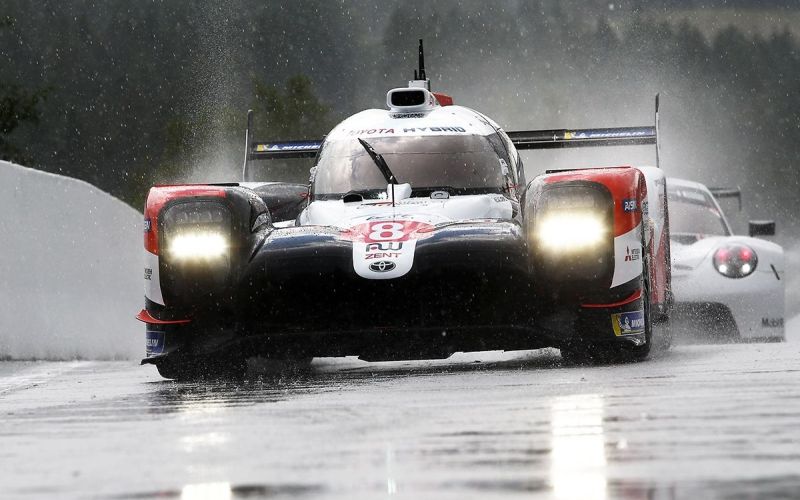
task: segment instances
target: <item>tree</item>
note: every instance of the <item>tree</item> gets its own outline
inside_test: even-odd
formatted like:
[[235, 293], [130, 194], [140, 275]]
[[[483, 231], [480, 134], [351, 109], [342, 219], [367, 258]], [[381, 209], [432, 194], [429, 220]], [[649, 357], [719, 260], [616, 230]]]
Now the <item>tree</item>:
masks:
[[[29, 91], [17, 85], [4, 82], [0, 82], [0, 159], [20, 163], [27, 163], [29, 159], [20, 148], [15, 145], [10, 137], [13, 131], [25, 122], [38, 123], [39, 115], [37, 105], [45, 96], [45, 90]], [[14, 18], [8, 16], [0, 20], [0, 29], [14, 26], [15, 22]]]

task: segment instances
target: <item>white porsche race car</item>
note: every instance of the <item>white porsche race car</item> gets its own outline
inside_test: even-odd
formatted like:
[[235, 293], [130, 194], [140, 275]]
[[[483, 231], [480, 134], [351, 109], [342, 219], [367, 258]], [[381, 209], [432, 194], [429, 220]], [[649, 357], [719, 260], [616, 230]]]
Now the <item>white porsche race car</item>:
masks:
[[675, 300], [675, 309], [672, 316], [672, 327], [678, 336], [717, 341], [784, 341], [784, 253], [781, 246], [754, 236], [774, 236], [775, 224], [771, 221], [750, 221], [749, 236], [734, 235], [726, 218], [715, 198], [721, 196], [741, 196], [738, 190], [713, 190], [700, 183], [670, 177], [667, 181], [670, 214], [672, 269], [672, 288]]

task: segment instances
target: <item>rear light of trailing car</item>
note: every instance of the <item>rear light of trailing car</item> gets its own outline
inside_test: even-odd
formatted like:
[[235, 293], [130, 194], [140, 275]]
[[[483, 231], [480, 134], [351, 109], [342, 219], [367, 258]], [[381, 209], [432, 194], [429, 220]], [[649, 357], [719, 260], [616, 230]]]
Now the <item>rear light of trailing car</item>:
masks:
[[758, 259], [756, 252], [747, 245], [739, 244], [731, 244], [717, 248], [713, 257], [713, 264], [715, 269], [724, 276], [731, 278], [743, 278], [753, 273], [757, 267]]

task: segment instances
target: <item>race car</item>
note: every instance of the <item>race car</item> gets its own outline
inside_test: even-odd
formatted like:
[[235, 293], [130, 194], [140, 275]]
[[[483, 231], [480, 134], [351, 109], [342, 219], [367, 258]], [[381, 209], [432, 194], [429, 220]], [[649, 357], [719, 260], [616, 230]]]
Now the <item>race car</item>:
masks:
[[673, 287], [675, 306], [671, 327], [675, 334], [691, 340], [734, 341], [781, 341], [785, 340], [784, 323], [784, 251], [778, 244], [754, 236], [774, 236], [775, 226], [774, 221], [750, 221], [750, 236], [734, 235], [728, 222], [716, 199], [723, 197], [737, 197], [741, 207], [741, 191], [737, 189], [710, 189], [701, 183], [669, 177], [667, 183], [670, 212]]
[[[666, 191], [664, 172], [655, 167], [616, 167], [548, 172], [527, 183], [519, 149], [658, 143], [656, 127], [506, 132], [488, 117], [469, 108], [454, 105], [452, 97], [431, 91], [425, 72], [420, 41], [420, 68], [407, 87], [389, 90], [385, 109], [365, 110], [342, 121], [321, 141], [258, 142], [252, 139], [253, 112], [249, 112], [243, 182], [226, 184], [159, 186], [151, 188], [145, 206], [145, 307], [137, 317], [146, 324], [146, 359], [166, 378], [191, 378], [212, 374], [238, 375], [247, 368], [248, 356], [300, 362], [314, 357], [356, 355], [367, 361], [443, 358], [459, 351], [523, 350], [554, 346], [571, 362], [644, 359], [659, 339], [655, 326], [667, 318], [671, 302]], [[315, 158], [308, 185], [258, 180], [258, 164], [289, 158]]]

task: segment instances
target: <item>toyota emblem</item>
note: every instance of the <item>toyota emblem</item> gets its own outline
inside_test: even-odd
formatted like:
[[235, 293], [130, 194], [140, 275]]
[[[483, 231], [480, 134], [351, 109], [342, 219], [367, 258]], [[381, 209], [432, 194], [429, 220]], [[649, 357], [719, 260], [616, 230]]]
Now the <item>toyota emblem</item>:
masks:
[[389, 261], [380, 261], [369, 264], [370, 271], [376, 272], [380, 272], [380, 273], [392, 271], [396, 266], [395, 262]]

